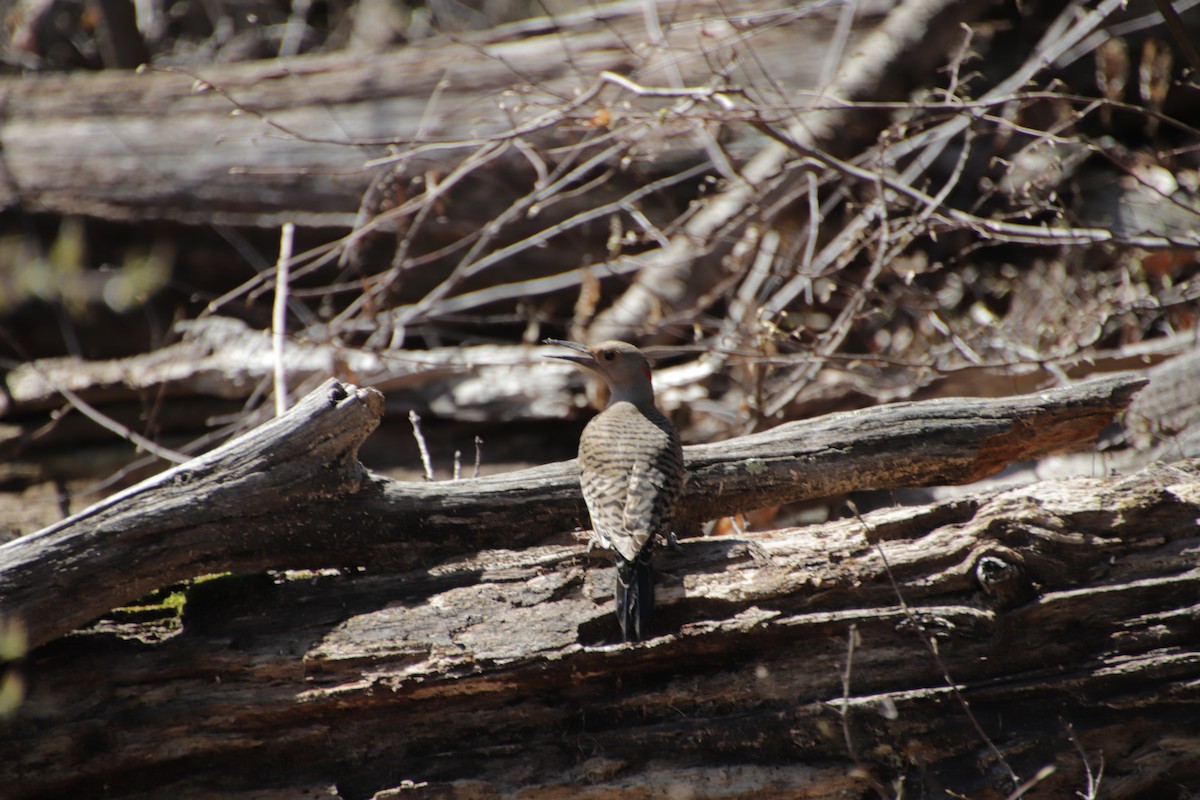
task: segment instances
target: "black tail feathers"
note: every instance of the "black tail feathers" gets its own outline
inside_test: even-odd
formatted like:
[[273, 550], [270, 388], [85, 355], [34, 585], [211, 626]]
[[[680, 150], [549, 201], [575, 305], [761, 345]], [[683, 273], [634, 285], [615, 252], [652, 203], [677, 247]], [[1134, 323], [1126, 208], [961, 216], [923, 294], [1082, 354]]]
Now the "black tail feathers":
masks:
[[653, 567], [647, 556], [645, 554], [632, 561], [627, 561], [617, 556], [617, 576], [615, 592], [617, 611], [617, 615], [625, 642], [640, 642], [649, 632], [654, 606], [654, 578]]

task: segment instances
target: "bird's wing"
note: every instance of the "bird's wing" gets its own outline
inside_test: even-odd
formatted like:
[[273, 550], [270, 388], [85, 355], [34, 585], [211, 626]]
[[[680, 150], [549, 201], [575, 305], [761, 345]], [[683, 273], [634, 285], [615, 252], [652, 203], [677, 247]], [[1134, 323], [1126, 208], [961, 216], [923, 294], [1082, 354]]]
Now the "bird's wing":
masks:
[[668, 432], [656, 428], [652, 432], [643, 431], [636, 437], [590, 441], [581, 451], [581, 486], [597, 536], [627, 560], [634, 560], [650, 540], [668, 524], [680, 489], [681, 455], [677, 439]]

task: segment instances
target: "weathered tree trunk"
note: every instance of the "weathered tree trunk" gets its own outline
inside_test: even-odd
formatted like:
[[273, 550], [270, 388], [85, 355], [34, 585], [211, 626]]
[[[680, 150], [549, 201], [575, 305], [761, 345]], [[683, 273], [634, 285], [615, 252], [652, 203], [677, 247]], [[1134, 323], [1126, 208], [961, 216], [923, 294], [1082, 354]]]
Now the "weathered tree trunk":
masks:
[[182, 632], [160, 642], [121, 637], [119, 624], [60, 639], [29, 658], [30, 697], [0, 734], [0, 778], [9, 797], [82, 796], [394, 796], [473, 798], [648, 797], [674, 791], [690, 796], [732, 798], [881, 796], [1004, 798], [1026, 779], [1037, 783], [1027, 797], [1064, 798], [1100, 785], [1100, 797], [1172, 797], [1200, 780], [1200, 736], [1194, 723], [1200, 672], [1196, 619], [1200, 462], [1188, 461], [1118, 477], [1055, 481], [918, 508], [895, 508], [817, 527], [684, 541], [661, 558], [658, 637], [637, 646], [613, 645], [609, 567], [577, 545], [483, 551], [402, 574], [214, 580], [191, 588]]
[[[525, 134], [561, 145], [575, 142], [595, 108], [561, 118], [556, 115], [576, 93], [590, 87], [603, 69], [631, 74], [650, 85], [669, 85], [668, 63], [678, 69], [683, 80], [704, 83], [713, 77], [707, 58], [744, 38], [725, 18], [771, 11], [760, 2], [691, 0], [664, 9], [665, 41], [649, 42], [642, 1], [632, 0], [553, 20], [531, 20], [462, 42], [439, 39], [384, 53], [340, 54], [208, 67], [194, 74], [164, 70], [30, 77], [0, 81], [6, 112], [0, 127], [5, 169], [0, 182], [0, 205], [121, 220], [169, 219], [191, 224], [350, 226], [375, 170], [363, 168], [367, 160], [386, 155], [388, 143], [426, 145], [419, 157], [408, 162], [408, 175], [449, 172], [487, 139], [549, 114]], [[786, 25], [751, 26], [746, 33], [758, 62], [769, 66], [774, 81], [794, 87], [813, 87], [833, 21], [814, 13]], [[524, 175], [530, 164], [515, 150], [495, 163], [488, 190], [475, 191], [455, 212], [478, 223], [504, 208], [504, 188], [514, 169]]]
[[[402, 483], [369, 474], [356, 459], [358, 447], [379, 422], [383, 396], [373, 389], [358, 390], [330, 380], [286, 414], [221, 447], [107, 499], [54, 526], [0, 546], [0, 615], [23, 622], [34, 645], [52, 640], [110, 610], [178, 580], [225, 571], [389, 565], [393, 569], [414, 569], [485, 548], [530, 545], [557, 531], [568, 530], [585, 518], [573, 461], [477, 479], [431, 483]], [[1114, 377], [1018, 398], [937, 400], [893, 405], [792, 423], [740, 439], [685, 449], [689, 475], [679, 528], [739, 511], [857, 490], [970, 482], [998, 471], [1011, 461], [1090, 442], [1146, 381], [1138, 377]]]

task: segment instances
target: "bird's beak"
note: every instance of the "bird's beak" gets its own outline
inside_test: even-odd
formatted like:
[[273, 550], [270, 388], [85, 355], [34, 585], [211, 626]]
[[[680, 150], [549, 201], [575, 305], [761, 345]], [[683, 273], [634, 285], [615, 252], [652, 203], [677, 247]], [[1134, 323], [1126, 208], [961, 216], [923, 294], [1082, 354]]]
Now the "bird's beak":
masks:
[[583, 355], [570, 355], [566, 354], [560, 355], [548, 355], [548, 357], [568, 361], [586, 367], [595, 367], [595, 361], [594, 357], [587, 346], [576, 342], [548, 338], [543, 340], [544, 344], [556, 345], [566, 347], [579, 352]]

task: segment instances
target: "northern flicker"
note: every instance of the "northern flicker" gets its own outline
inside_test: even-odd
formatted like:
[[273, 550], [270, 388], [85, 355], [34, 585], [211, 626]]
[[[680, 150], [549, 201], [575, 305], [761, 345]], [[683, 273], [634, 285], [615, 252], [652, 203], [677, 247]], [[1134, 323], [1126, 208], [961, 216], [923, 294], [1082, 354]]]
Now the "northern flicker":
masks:
[[606, 408], [586, 425], [579, 443], [580, 484], [594, 532], [594, 541], [614, 551], [617, 569], [615, 593], [618, 619], [625, 642], [640, 640], [647, 634], [654, 604], [654, 581], [651, 560], [656, 534], [668, 534], [685, 475], [680, 439], [673, 425], [656, 407], [648, 361], [634, 345], [610, 340], [590, 348], [576, 342], [548, 339], [544, 342], [571, 348], [580, 354], [553, 356], [596, 371], [606, 382], [612, 395]]

